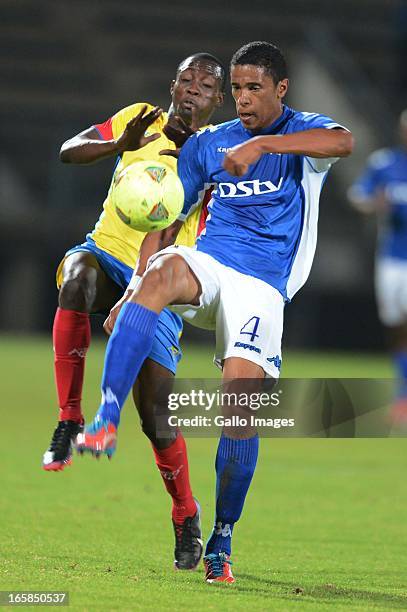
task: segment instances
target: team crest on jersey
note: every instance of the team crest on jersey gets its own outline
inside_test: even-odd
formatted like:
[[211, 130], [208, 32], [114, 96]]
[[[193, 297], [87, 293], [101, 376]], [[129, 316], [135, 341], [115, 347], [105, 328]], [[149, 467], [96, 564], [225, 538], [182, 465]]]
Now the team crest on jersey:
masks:
[[167, 173], [166, 169], [165, 168], [150, 166], [152, 167], [147, 167], [145, 171], [149, 174], [152, 179], [158, 183], [159, 183], [163, 180]]

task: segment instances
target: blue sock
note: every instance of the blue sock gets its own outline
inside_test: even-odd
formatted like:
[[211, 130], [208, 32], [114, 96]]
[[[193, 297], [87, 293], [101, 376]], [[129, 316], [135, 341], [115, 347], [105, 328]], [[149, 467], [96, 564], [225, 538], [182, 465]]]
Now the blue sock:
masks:
[[139, 304], [128, 302], [122, 306], [112, 334], [107, 345], [101, 386], [102, 394], [101, 404], [97, 413], [100, 418], [108, 420], [118, 426], [120, 419], [120, 413], [123, 405], [133, 385], [145, 359], [150, 354], [157, 326], [159, 315]]
[[396, 368], [398, 376], [399, 381], [398, 398], [407, 398], [407, 351], [401, 351], [393, 353], [393, 358]]
[[257, 435], [249, 439], [234, 439], [228, 438], [222, 434], [219, 442], [216, 459], [216, 473], [217, 477], [216, 492], [216, 512], [214, 528], [206, 546], [206, 554], [224, 552], [229, 555], [231, 554], [231, 542], [234, 524], [238, 521], [241, 515], [245, 499], [255, 470], [258, 454], [259, 440]]

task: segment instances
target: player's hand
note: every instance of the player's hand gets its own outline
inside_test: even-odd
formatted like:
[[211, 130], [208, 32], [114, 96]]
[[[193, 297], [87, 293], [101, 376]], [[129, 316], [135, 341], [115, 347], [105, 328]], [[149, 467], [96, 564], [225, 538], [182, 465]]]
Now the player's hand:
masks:
[[112, 334], [114, 327], [116, 321], [122, 307], [128, 300], [132, 292], [127, 292], [123, 296], [112, 308], [110, 312], [103, 325], [104, 330], [109, 337]]
[[145, 133], [148, 127], [154, 123], [163, 112], [161, 108], [155, 107], [146, 114], [147, 106], [144, 105], [138, 115], [128, 122], [122, 135], [117, 139], [116, 143], [118, 148], [118, 152], [122, 153], [126, 151], [134, 151], [143, 147], [159, 138], [161, 134], [155, 133], [145, 137]]
[[178, 158], [181, 149], [188, 138], [196, 132], [199, 126], [197, 124], [197, 114], [194, 107], [192, 110], [192, 118], [190, 126], [178, 115], [171, 117], [168, 123], [164, 126], [163, 130], [168, 139], [172, 140], [176, 144], [176, 149], [165, 149], [160, 151], [160, 155], [169, 155]]
[[262, 151], [255, 139], [254, 139], [231, 148], [225, 156], [223, 162], [223, 167], [229, 174], [240, 177], [247, 173], [250, 165], [256, 162], [260, 158]]

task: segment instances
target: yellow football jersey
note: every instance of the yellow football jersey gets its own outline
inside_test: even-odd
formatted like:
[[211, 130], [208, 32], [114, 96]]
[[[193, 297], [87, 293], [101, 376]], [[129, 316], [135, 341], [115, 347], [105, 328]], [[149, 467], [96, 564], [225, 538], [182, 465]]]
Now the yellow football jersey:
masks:
[[[113, 174], [112, 181], [106, 198], [103, 205], [103, 211], [94, 229], [90, 234], [97, 246], [132, 268], [135, 267], [139, 252], [145, 233], [137, 231], [127, 226], [119, 219], [111, 199], [111, 191], [114, 178], [116, 174], [121, 172], [125, 167], [137, 161], [152, 160], [163, 161], [176, 171], [177, 159], [170, 156], [160, 156], [159, 152], [163, 149], [175, 149], [175, 144], [167, 138], [163, 131], [168, 119], [168, 113], [163, 113], [148, 129], [146, 134], [160, 133], [160, 138], [135, 151], [124, 152], [119, 158]], [[153, 105], [146, 103], [136, 103], [121, 110], [105, 123], [94, 125], [104, 140], [116, 139], [122, 134], [128, 122], [139, 114], [143, 106], [147, 106], [146, 112], [152, 111]], [[200, 221], [202, 208], [202, 203], [186, 221], [177, 239], [177, 244], [192, 246], [195, 242]]]
[[208, 213], [207, 209], [207, 205], [210, 199], [211, 192], [207, 191], [201, 203], [185, 221], [181, 227], [176, 238], [175, 243], [176, 245], [193, 246], [195, 243], [197, 238], [205, 226], [206, 218]]

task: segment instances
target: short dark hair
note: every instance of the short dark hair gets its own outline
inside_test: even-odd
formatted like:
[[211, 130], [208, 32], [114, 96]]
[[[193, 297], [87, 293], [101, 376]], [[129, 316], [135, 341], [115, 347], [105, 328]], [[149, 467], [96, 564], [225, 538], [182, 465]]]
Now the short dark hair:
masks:
[[267, 73], [271, 76], [276, 84], [288, 76], [286, 61], [282, 52], [276, 45], [263, 41], [254, 41], [243, 46], [234, 53], [230, 64], [231, 68], [236, 65], [253, 65], [263, 67]]
[[178, 76], [182, 66], [187, 59], [192, 59], [194, 63], [198, 63], [201, 61], [206, 61], [215, 66], [219, 67], [219, 75], [221, 91], [224, 92], [226, 85], [226, 70], [224, 66], [220, 60], [212, 54], [205, 52], [200, 52], [191, 55], [181, 61], [177, 68], [176, 76]]

